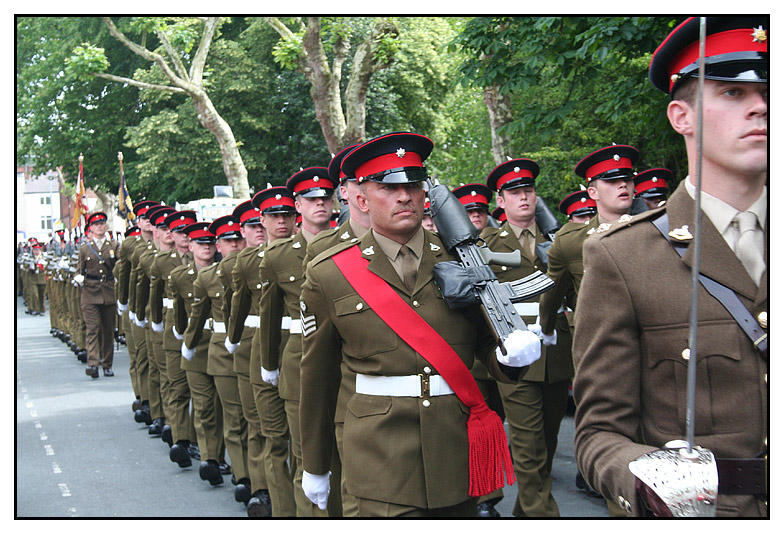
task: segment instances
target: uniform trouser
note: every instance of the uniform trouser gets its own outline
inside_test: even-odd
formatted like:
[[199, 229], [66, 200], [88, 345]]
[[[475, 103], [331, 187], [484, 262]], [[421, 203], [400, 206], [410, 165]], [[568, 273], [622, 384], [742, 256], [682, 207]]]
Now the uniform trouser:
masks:
[[541, 382], [520, 381], [515, 384], [498, 384], [503, 399], [505, 412], [509, 426], [513, 461], [518, 488], [518, 494], [513, 513], [517, 517], [559, 517], [559, 512], [557, 504], [551, 493], [552, 481], [547, 467], [548, 453], [545, 436], [544, 407], [544, 389], [549, 385]]
[[263, 489], [269, 490], [263, 458], [263, 453], [265, 446], [265, 441], [261, 431], [260, 419], [257, 410], [252, 386], [249, 380], [249, 376], [238, 372], [237, 375], [239, 392], [243, 413], [247, 422], [247, 445], [248, 471], [253, 493]]
[[[342, 517], [359, 517], [359, 512], [357, 498], [348, 492], [346, 485], [345, 473], [341, 468], [340, 487], [340, 491], [342, 502]], [[343, 438], [344, 422], [335, 423], [335, 433], [337, 449], [341, 463], [343, 463]]]
[[193, 417], [196, 434], [201, 457], [201, 461], [214, 460], [219, 462], [224, 460], [221, 456], [222, 442], [222, 427], [220, 414], [221, 410], [213, 377], [204, 372], [194, 371], [186, 371], [186, 375], [191, 394], [193, 406]]
[[476, 498], [470, 498], [459, 504], [447, 507], [432, 509], [424, 509], [411, 506], [388, 503], [366, 499], [357, 498], [360, 513], [360, 517], [430, 517], [434, 518], [455, 517], [476, 517], [478, 503]]
[[285, 399], [285, 409], [291, 436], [290, 443], [291, 452], [294, 470], [294, 494], [298, 517], [328, 517], [328, 512], [325, 510], [321, 510], [306, 497], [302, 488], [303, 467], [302, 458], [302, 449], [300, 427], [299, 423], [300, 419], [299, 414], [299, 400], [291, 400]]
[[105, 369], [112, 368], [114, 349], [114, 341], [113, 337], [115, 320], [115, 304], [90, 304], [82, 302], [81, 306], [85, 323], [86, 333], [87, 362], [89, 366], [96, 367], [101, 366]]
[[145, 332], [145, 329], [138, 327], [135, 323], [131, 323], [131, 328], [132, 334], [136, 347], [136, 366], [138, 385], [142, 401], [149, 401], [150, 397], [149, 370], [149, 364], [148, 349]]
[[232, 473], [237, 481], [245, 478], [249, 478], [247, 465], [248, 461], [247, 454], [247, 423], [242, 412], [242, 406], [240, 398], [238, 384], [236, 376], [213, 376], [215, 385], [222, 409], [223, 419], [223, 436], [225, 445], [231, 464]]
[[30, 300], [28, 300], [28, 307], [33, 311], [44, 313], [45, 311], [45, 284], [41, 283], [30, 283], [31, 289]]
[[272, 505], [273, 515], [277, 517], [294, 517], [296, 513], [296, 506], [294, 496], [292, 471], [289, 466], [289, 431], [284, 402], [279, 395], [278, 388], [266, 383], [261, 384], [252, 384], [256, 408], [260, 421], [261, 431], [264, 441], [263, 462]]
[[154, 419], [163, 417], [162, 402], [160, 388], [160, 373], [158, 367], [158, 359], [155, 352], [159, 347], [153, 340], [153, 334], [159, 335], [153, 332], [148, 324], [144, 329], [144, 333], [146, 341], [148, 361], [148, 376], [150, 416]]
[[123, 329], [125, 333], [126, 345], [129, 356], [129, 372], [131, 383], [135, 398], [140, 399], [142, 397], [139, 386], [139, 382], [137, 366], [136, 345], [131, 326], [130, 320], [128, 316], [128, 312], [127, 310], [122, 313], [121, 320], [123, 324]]
[[[161, 415], [159, 417], [168, 417], [169, 404], [168, 400], [170, 387], [167, 371], [167, 360], [163, 344], [164, 332], [157, 332], [150, 330], [150, 339], [153, 349], [152, 354], [155, 360], [155, 365], [158, 371], [158, 382], [161, 406], [160, 404]], [[154, 419], [155, 416], [153, 411], [151, 406], [151, 414]]]
[[191, 440], [193, 423], [190, 413], [191, 393], [186, 373], [180, 366], [181, 352], [166, 344], [164, 348], [167, 362], [167, 370], [169, 382], [169, 402], [167, 423], [171, 428], [173, 442]]

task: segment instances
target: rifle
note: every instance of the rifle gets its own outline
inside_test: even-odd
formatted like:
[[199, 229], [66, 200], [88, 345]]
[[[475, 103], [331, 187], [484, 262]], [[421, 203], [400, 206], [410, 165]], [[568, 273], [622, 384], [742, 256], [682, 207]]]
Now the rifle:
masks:
[[485, 318], [492, 329], [502, 353], [507, 354], [503, 342], [514, 330], [527, 331], [525, 323], [515, 309], [513, 303], [527, 300], [540, 294], [554, 286], [554, 282], [539, 270], [517, 281], [501, 283], [488, 264], [519, 266], [521, 261], [520, 250], [510, 253], [491, 252], [486, 245], [478, 246], [479, 232], [471, 222], [462, 204], [445, 185], [436, 185], [428, 178], [429, 195], [433, 219], [440, 237], [450, 253], [457, 255], [460, 262], [440, 262], [434, 268], [434, 275], [447, 303], [455, 309], [479, 301]]

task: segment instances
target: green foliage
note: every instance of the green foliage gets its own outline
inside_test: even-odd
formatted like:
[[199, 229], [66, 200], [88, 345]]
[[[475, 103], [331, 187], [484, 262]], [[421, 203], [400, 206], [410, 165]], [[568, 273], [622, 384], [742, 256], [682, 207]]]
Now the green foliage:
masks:
[[292, 70], [296, 70], [299, 66], [300, 60], [304, 51], [302, 40], [305, 30], [304, 26], [300, 31], [287, 38], [281, 38], [279, 42], [274, 46], [272, 53], [276, 61], [284, 68]]
[[85, 43], [84, 43], [74, 48], [73, 55], [66, 59], [66, 68], [68, 73], [74, 75], [77, 79], [86, 80], [93, 76], [96, 73], [103, 73], [109, 68], [109, 62], [106, 57], [104, 49]]

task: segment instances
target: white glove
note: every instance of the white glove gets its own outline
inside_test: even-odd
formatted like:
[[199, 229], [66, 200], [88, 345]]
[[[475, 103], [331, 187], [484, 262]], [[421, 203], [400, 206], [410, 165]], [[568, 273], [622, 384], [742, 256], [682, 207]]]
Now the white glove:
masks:
[[128, 314], [130, 320], [135, 323], [136, 319], [136, 315], [133, 311], [129, 311]]
[[151, 322], [151, 329], [155, 332], [163, 332], [164, 328], [164, 323], [162, 322], [159, 323]]
[[117, 305], [118, 315], [122, 315], [124, 311], [126, 311], [128, 307], [127, 304], [123, 304], [118, 301], [117, 300]]
[[529, 365], [539, 359], [541, 355], [541, 343], [539, 337], [532, 332], [528, 331], [515, 330], [503, 341], [507, 352], [505, 356], [501, 353], [500, 347], [496, 347], [496, 356], [498, 361], [503, 364], [512, 367], [521, 367]]
[[528, 331], [533, 333], [538, 336], [541, 340], [542, 335], [542, 331], [541, 327], [539, 323], [539, 319], [537, 316], [537, 319], [535, 323], [529, 324], [527, 326]]
[[240, 343], [235, 344], [231, 343], [229, 338], [228, 335], [225, 339], [224, 345], [230, 354], [232, 354], [236, 351], [240, 344]]
[[189, 361], [192, 360], [196, 353], [196, 349], [188, 349], [185, 343], [184, 342], [181, 346], [181, 353], [182, 357]]
[[146, 318], [142, 320], [140, 320], [135, 315], [134, 320], [135, 325], [140, 328], [145, 328], [148, 323], [148, 321]]
[[174, 337], [178, 340], [183, 340], [184, 336], [184, 335], [179, 334], [176, 330], [175, 326], [173, 324], [172, 329], [172, 330]]
[[302, 487], [303, 491], [308, 499], [315, 504], [322, 510], [326, 510], [328, 497], [330, 490], [330, 486], [329, 479], [332, 472], [322, 475], [314, 475], [303, 470]]
[[278, 386], [279, 374], [279, 370], [277, 369], [270, 371], [266, 370], [265, 368], [261, 367], [261, 377], [263, 381], [270, 384], [274, 386]]
[[557, 331], [553, 329], [553, 333], [551, 335], [543, 334], [545, 333], [542, 334], [543, 344], [547, 346], [553, 346], [557, 344]]
[[73, 281], [76, 285], [81, 286], [84, 284], [84, 275], [80, 274], [78, 274], [73, 277]]

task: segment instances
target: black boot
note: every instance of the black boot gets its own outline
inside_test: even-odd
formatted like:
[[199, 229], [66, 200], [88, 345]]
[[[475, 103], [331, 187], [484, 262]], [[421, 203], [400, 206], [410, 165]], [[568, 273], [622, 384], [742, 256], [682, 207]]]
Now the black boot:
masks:
[[148, 401], [142, 401], [142, 408], [135, 412], [135, 422], [143, 423], [147, 425], [151, 425], [153, 421], [152, 420]]
[[257, 517], [261, 518], [268, 517], [272, 517], [271, 499], [268, 490], [264, 489], [255, 492], [249, 501], [247, 511], [249, 517]]
[[191, 443], [187, 440], [180, 440], [171, 447], [169, 455], [170, 456], [170, 460], [176, 463], [182, 468], [188, 467], [192, 465], [191, 457], [188, 453], [188, 449]]
[[241, 502], [247, 506], [249, 501], [251, 498], [251, 484], [249, 478], [241, 478], [238, 482], [235, 488], [234, 494], [236, 502]]
[[220, 472], [220, 466], [216, 460], [207, 460], [200, 463], [199, 474], [201, 479], [209, 482], [214, 487], [223, 483], [223, 477]]

